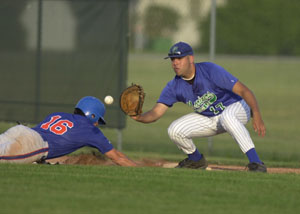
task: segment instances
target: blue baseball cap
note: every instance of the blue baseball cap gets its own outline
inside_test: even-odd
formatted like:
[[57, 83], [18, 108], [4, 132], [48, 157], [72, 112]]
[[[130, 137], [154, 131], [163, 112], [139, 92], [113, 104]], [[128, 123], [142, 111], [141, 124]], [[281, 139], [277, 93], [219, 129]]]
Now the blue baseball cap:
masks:
[[184, 42], [179, 42], [175, 44], [170, 48], [167, 58], [166, 56], [164, 59], [173, 58], [178, 58], [183, 57], [189, 55], [193, 55], [193, 51], [192, 47], [188, 44]]

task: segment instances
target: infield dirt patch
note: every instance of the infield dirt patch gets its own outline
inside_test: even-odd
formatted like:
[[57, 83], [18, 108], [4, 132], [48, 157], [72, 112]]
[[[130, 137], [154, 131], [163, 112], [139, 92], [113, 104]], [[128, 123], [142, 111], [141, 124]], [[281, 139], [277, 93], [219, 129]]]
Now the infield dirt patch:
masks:
[[[95, 154], [81, 154], [79, 155], [65, 156], [49, 160], [46, 160], [52, 164], [60, 164], [81, 165], [107, 165], [105, 166], [115, 165], [112, 161], [108, 160], [103, 156]], [[164, 160], [144, 159], [140, 159], [142, 160], [134, 160], [142, 167], [153, 167], [170, 168], [174, 168], [177, 164], [177, 163]], [[223, 165], [209, 164], [207, 170], [218, 171], [224, 171], [228, 170], [233, 171], [247, 171], [247, 167], [243, 166]], [[269, 168], [268, 166], [268, 173], [291, 173], [300, 174], [300, 168]]]

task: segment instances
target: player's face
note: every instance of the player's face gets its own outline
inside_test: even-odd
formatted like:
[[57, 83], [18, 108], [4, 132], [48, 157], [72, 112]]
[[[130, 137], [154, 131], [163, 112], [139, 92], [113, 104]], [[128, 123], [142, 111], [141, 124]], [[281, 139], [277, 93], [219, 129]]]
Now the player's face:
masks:
[[172, 67], [177, 76], [187, 77], [191, 72], [192, 67], [192, 63], [191, 56], [184, 56], [186, 57], [175, 58], [171, 58], [171, 61]]

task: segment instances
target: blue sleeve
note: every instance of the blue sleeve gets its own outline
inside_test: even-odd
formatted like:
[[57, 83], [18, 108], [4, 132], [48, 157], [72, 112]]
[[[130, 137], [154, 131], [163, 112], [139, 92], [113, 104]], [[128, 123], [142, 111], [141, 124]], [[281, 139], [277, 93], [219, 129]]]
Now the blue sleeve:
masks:
[[232, 89], [235, 84], [238, 80], [238, 79], [231, 74], [222, 67], [216, 64], [212, 63], [210, 63], [210, 72], [212, 81], [214, 82], [217, 87], [228, 90], [228, 91], [232, 91]]
[[91, 134], [89, 141], [87, 144], [89, 146], [96, 148], [103, 154], [104, 154], [109, 151], [113, 149], [113, 145], [111, 143], [104, 135], [99, 128], [95, 127], [94, 127], [93, 131], [92, 129], [93, 134]]
[[161, 93], [159, 98], [157, 102], [158, 103], [162, 103], [168, 106], [168, 107], [172, 107], [174, 103], [178, 102], [177, 101], [175, 92], [174, 87], [174, 81], [170, 81], [165, 87]]

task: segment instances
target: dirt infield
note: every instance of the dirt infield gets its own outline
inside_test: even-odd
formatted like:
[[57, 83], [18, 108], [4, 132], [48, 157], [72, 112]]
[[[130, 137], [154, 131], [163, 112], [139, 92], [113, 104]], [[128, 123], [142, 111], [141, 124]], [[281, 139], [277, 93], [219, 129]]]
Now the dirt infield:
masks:
[[[112, 161], [105, 159], [103, 156], [95, 154], [83, 154], [79, 155], [69, 156], [65, 156], [58, 158], [48, 160], [51, 164], [55, 164], [59, 163], [59, 164], [82, 165], [104, 165], [108, 166], [111, 165], [115, 165]], [[142, 160], [135, 161], [140, 165], [138, 166], [147, 167], [154, 167], [169, 168], [173, 168], [178, 164], [173, 162], [169, 162], [164, 160], [140, 159]], [[247, 168], [244, 166], [222, 165], [209, 164], [208, 168], [205, 170], [219, 171], [223, 171], [227, 170], [234, 171], [247, 171]], [[268, 168], [268, 173], [291, 173], [300, 174], [300, 168]]]

